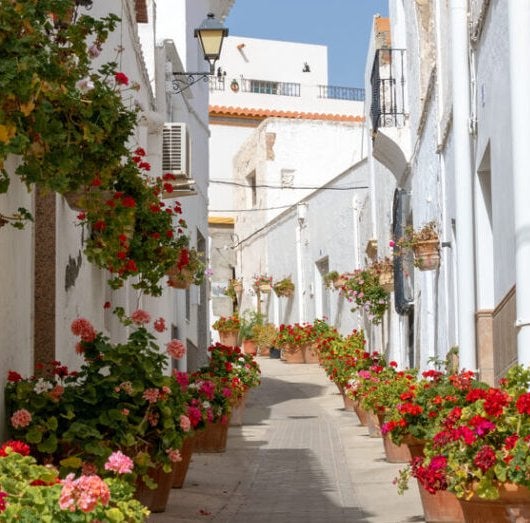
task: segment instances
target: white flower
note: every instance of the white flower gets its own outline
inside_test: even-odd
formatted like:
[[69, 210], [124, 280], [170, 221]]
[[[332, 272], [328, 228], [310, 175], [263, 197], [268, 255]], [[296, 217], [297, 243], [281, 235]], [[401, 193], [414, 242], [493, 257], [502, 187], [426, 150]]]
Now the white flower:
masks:
[[77, 81], [75, 85], [76, 88], [83, 93], [86, 93], [93, 89], [94, 89], [94, 85], [90, 78], [86, 77], [82, 79]]
[[53, 385], [44, 379], [43, 378], [39, 378], [34, 387], [34, 391], [38, 394], [40, 394], [47, 391], [52, 389]]
[[211, 405], [209, 401], [204, 401], [203, 400], [202, 405], [204, 409], [208, 409], [212, 406]]

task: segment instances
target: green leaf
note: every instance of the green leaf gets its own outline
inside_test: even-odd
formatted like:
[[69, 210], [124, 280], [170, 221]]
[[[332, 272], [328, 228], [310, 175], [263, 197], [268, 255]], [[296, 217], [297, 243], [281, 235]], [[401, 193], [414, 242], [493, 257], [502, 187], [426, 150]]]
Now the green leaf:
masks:
[[55, 452], [57, 449], [57, 438], [55, 434], [51, 434], [48, 438], [38, 445], [38, 450], [42, 452], [51, 453]]

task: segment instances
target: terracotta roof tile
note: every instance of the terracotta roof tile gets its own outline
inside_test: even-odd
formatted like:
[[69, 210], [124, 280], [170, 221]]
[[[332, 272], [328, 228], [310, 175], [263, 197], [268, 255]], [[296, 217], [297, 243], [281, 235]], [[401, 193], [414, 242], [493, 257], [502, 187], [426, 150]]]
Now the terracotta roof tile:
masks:
[[227, 106], [211, 105], [209, 108], [209, 116], [222, 116], [239, 118], [260, 119], [264, 119], [270, 117], [289, 118], [313, 120], [323, 120], [349, 122], [364, 122], [364, 117], [359, 115], [319, 113], [312, 113], [296, 111], [271, 110], [265, 109]]

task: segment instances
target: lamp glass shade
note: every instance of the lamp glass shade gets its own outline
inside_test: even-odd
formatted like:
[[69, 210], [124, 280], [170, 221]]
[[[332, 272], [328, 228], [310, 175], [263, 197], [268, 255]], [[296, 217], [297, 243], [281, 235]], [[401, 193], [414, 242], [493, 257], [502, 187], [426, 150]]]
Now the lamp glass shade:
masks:
[[199, 29], [197, 31], [200, 42], [204, 55], [205, 59], [210, 60], [212, 59], [217, 60], [220, 56], [224, 33], [223, 29]]
[[199, 38], [200, 44], [205, 58], [210, 64], [212, 71], [213, 69], [213, 65], [220, 55], [224, 37], [228, 36], [228, 29], [226, 28], [214, 17], [213, 13], [208, 13], [207, 18], [202, 22], [201, 26], [194, 31], [194, 36]]

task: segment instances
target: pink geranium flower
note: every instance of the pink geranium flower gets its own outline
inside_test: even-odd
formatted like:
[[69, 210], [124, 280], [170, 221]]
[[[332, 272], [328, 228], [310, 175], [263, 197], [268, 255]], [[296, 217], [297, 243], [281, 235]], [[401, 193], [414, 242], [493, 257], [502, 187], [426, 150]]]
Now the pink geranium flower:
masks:
[[191, 428], [191, 422], [189, 417], [185, 415], [180, 415], [180, 417], [179, 421], [180, 427], [184, 432], [188, 432]]
[[138, 309], [132, 313], [131, 316], [131, 320], [138, 325], [147, 324], [151, 321], [151, 318], [149, 313], [141, 309]]
[[83, 341], [87, 342], [91, 342], [95, 339], [97, 334], [96, 331], [90, 322], [86, 319], [81, 317], [76, 319], [72, 321], [71, 328], [72, 333], [76, 336], [79, 336]]
[[13, 413], [10, 419], [11, 423], [14, 428], [24, 428], [28, 426], [32, 420], [32, 415], [28, 410], [24, 409], [20, 409]]
[[186, 354], [186, 349], [182, 341], [174, 339], [166, 344], [167, 351], [170, 356], [176, 359], [182, 358]]
[[63, 486], [60, 494], [59, 505], [62, 510], [67, 510], [73, 513], [78, 509], [86, 513], [93, 511], [99, 503], [105, 506], [110, 502], [110, 490], [106, 483], [97, 475], [83, 475], [74, 480], [74, 474], [69, 474], [62, 482]]
[[134, 467], [133, 461], [128, 456], [124, 454], [120, 451], [114, 451], [109, 457], [107, 461], [104, 466], [105, 470], [113, 471], [119, 474], [124, 474], [131, 473]]

